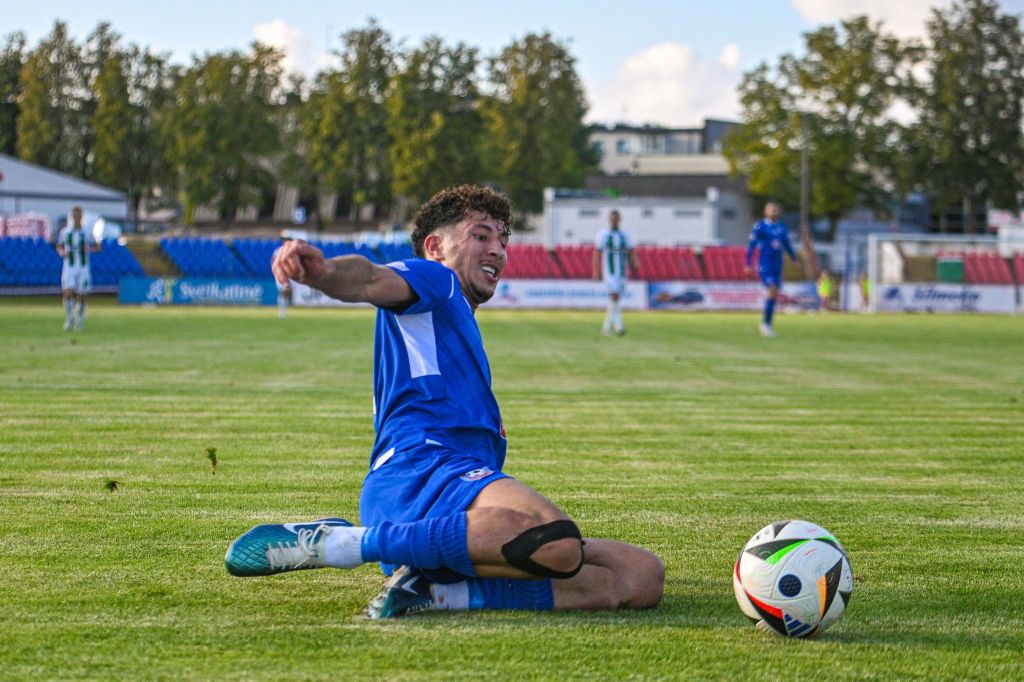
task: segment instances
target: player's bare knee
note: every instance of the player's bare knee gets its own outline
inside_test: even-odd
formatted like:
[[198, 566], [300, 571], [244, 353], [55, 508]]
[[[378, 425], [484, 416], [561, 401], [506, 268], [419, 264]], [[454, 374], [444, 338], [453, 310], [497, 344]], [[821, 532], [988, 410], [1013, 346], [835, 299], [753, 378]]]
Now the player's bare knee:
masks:
[[659, 604], [663, 595], [665, 571], [664, 562], [654, 554], [647, 554], [641, 565], [636, 572], [636, 584], [634, 588], [635, 592], [632, 599], [631, 606], [638, 609], [653, 608]]
[[614, 608], [646, 609], [656, 607], [660, 602], [663, 594], [665, 570], [664, 564], [658, 556], [642, 550], [631, 558], [628, 564], [622, 566], [615, 572], [616, 583], [613, 592]]

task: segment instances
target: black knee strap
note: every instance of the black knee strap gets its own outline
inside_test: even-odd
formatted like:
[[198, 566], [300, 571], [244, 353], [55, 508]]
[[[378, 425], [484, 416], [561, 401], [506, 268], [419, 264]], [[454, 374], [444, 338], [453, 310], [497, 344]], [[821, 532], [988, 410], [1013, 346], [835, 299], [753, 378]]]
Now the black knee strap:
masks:
[[574, 570], [566, 572], [553, 570], [532, 560], [530, 556], [542, 546], [551, 542], [567, 538], [574, 538], [583, 542], [579, 529], [572, 520], [557, 520], [525, 531], [501, 547], [502, 554], [509, 564], [538, 577], [565, 579], [575, 576], [583, 567], [583, 556], [581, 550], [580, 563]]

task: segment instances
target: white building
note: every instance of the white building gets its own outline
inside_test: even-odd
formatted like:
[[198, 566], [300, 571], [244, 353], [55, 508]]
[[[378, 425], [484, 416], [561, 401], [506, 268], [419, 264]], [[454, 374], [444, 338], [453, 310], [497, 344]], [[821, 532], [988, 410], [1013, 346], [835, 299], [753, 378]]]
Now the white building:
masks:
[[620, 212], [622, 229], [628, 233], [635, 244], [665, 245], [705, 245], [737, 242], [733, 232], [746, 237], [750, 226], [739, 218], [741, 199], [734, 194], [710, 188], [703, 197], [616, 197], [594, 192], [547, 188], [545, 192], [544, 211], [539, 228], [540, 242], [548, 249], [560, 244], [592, 244], [598, 232], [608, 225], [608, 215], [613, 209]]
[[726, 174], [729, 166], [721, 152], [722, 136], [734, 123], [708, 119], [700, 128], [668, 128], [656, 126], [634, 126], [618, 124], [609, 126], [595, 125], [590, 127], [589, 141], [601, 152], [600, 171], [607, 176], [625, 175]]
[[[699, 128], [668, 128], [656, 126], [591, 125], [589, 141], [601, 152], [600, 174], [587, 177], [585, 185], [591, 196], [603, 197], [603, 208], [572, 206], [567, 192], [557, 197], [548, 226], [553, 240], [585, 241], [584, 237], [607, 224], [607, 213], [617, 201], [626, 227], [638, 243], [671, 244], [746, 244], [753, 219], [753, 207], [745, 178], [730, 177], [728, 163], [721, 152], [723, 135], [736, 123], [708, 119]], [[580, 194], [574, 201], [596, 201], [582, 199]], [[630, 198], [611, 200], [609, 196]]]
[[79, 205], [87, 217], [124, 219], [128, 212], [128, 203], [126, 197], [115, 190], [85, 181], [8, 156], [0, 154], [0, 215], [42, 214], [48, 220], [51, 236], [66, 223], [72, 206]]

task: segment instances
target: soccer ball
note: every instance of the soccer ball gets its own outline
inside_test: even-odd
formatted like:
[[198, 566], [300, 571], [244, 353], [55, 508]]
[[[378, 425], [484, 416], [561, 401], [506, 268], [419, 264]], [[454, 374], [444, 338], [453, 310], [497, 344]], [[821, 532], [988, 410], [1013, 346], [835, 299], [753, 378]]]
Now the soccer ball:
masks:
[[841, 618], [849, 602], [853, 588], [852, 570], [845, 550], [836, 538], [820, 526], [801, 520], [778, 521], [761, 529], [743, 547], [735, 565], [733, 577], [735, 595], [741, 609], [760, 629], [789, 637], [812, 637], [825, 630]]

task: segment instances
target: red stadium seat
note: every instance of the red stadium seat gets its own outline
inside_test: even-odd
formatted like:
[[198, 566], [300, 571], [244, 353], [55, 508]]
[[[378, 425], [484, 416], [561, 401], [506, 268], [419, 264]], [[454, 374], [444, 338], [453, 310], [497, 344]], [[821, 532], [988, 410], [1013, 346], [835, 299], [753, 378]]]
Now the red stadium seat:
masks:
[[562, 274], [552, 257], [541, 245], [531, 244], [509, 244], [507, 252], [509, 262], [503, 276], [514, 279], [562, 278]]
[[592, 279], [592, 262], [594, 247], [589, 245], [560, 245], [555, 247], [555, 254], [561, 265], [566, 278], [573, 279]]
[[1013, 268], [1016, 281], [1019, 285], [1024, 286], [1024, 255], [1019, 252], [1015, 252], [1013, 258], [1014, 267]]

